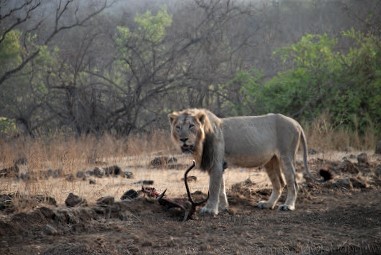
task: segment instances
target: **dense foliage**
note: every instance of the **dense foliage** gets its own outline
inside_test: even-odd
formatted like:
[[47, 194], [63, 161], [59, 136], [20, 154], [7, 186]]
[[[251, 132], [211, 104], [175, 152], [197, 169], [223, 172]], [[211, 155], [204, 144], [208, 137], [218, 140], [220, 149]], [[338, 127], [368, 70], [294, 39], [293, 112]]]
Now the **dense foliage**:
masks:
[[[256, 82], [262, 77], [258, 74], [242, 73], [237, 74], [236, 79], [243, 81], [243, 88], [247, 95], [244, 99], [242, 105], [246, 106], [246, 112], [254, 111], [259, 114], [269, 112], [279, 112], [309, 120], [312, 120], [322, 114], [327, 112], [331, 115], [334, 127], [347, 127], [362, 133], [368, 128], [381, 125], [381, 42], [378, 37], [362, 33], [352, 29], [341, 34], [340, 38], [330, 37], [326, 34], [320, 35], [305, 34], [297, 43], [280, 49], [275, 52], [284, 65], [284, 70], [277, 73], [274, 77], [261, 83]], [[346, 40], [350, 47], [344, 51], [336, 47], [339, 40]]]

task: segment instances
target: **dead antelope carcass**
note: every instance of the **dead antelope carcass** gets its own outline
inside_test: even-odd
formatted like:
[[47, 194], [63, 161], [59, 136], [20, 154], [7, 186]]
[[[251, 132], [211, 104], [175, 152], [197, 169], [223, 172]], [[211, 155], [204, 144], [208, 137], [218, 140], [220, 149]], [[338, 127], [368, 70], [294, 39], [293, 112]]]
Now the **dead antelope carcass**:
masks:
[[184, 216], [183, 221], [190, 220], [188, 219], [193, 219], [193, 215], [196, 211], [196, 207], [201, 205], [205, 203], [208, 199], [209, 197], [209, 192], [206, 199], [199, 202], [194, 202], [191, 195], [189, 188], [188, 182], [187, 180], [188, 174], [195, 166], [195, 161], [193, 161], [191, 166], [185, 171], [184, 178], [184, 183], [186, 188], [188, 199], [184, 204], [179, 204], [181, 203], [168, 199], [164, 198], [164, 197], [166, 190], [158, 197], [158, 200], [159, 204], [164, 206], [168, 209], [173, 208], [179, 208], [184, 212]]

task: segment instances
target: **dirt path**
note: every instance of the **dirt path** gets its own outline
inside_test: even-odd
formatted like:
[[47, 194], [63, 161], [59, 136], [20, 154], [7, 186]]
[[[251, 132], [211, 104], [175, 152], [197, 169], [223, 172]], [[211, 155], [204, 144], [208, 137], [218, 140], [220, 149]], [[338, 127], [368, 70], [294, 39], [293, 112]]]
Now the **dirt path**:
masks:
[[[182, 215], [175, 215], [176, 211], [166, 212], [160, 205], [143, 197], [127, 202], [113, 202], [103, 207], [93, 205], [73, 208], [53, 207], [43, 205], [28, 213], [0, 214], [0, 254], [107, 254], [111, 255], [124, 254], [357, 254], [381, 254], [381, 211], [380, 178], [373, 173], [379, 163], [368, 165], [366, 169], [356, 164], [342, 166], [342, 162], [320, 162], [319, 165], [335, 171], [335, 179], [325, 184], [304, 184], [300, 187], [296, 210], [292, 212], [283, 212], [275, 210], [261, 210], [256, 207], [256, 202], [269, 196], [270, 189], [257, 187], [255, 183], [246, 181], [233, 186], [228, 193], [230, 205], [230, 210], [215, 217], [204, 216], [185, 222], [180, 221]], [[347, 173], [354, 165], [359, 172]]]
[[[83, 220], [86, 225], [73, 228], [63, 233], [49, 234], [46, 229], [46, 222], [34, 222], [32, 226], [28, 226], [29, 230], [15, 235], [1, 236], [0, 241], [0, 254], [339, 254], [381, 254], [381, 207], [379, 190], [339, 192], [326, 194], [307, 199], [305, 195], [301, 196], [297, 210], [293, 212], [283, 212], [257, 209], [250, 204], [255, 202], [245, 199], [230, 198], [233, 202], [230, 213], [223, 213], [216, 217], [204, 217], [185, 222], [178, 222], [179, 217], [174, 217], [155, 204], [150, 204], [142, 198], [129, 206], [132, 213], [123, 220], [113, 218], [109, 219]], [[32, 216], [28, 221], [37, 220]]]

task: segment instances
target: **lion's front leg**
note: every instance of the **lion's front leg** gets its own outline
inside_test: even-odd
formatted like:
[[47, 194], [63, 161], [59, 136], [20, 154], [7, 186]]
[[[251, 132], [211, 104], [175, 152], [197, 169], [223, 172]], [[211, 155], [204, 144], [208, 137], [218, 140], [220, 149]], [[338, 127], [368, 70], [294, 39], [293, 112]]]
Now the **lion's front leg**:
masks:
[[228, 209], [228, 202], [226, 193], [225, 182], [225, 178], [226, 177], [222, 176], [221, 186], [219, 196], [219, 209], [220, 211], [224, 211]]
[[219, 200], [221, 185], [223, 177], [223, 174], [222, 169], [216, 168], [218, 169], [214, 168], [210, 171], [209, 188], [209, 198], [206, 205], [200, 210], [201, 214], [210, 214], [217, 215], [219, 211], [218, 208], [219, 204]]

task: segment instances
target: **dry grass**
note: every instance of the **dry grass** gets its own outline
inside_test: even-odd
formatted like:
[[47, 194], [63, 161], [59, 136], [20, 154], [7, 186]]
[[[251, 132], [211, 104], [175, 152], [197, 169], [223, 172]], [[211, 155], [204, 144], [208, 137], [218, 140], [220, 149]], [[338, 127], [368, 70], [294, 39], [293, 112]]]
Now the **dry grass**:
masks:
[[325, 113], [320, 116], [316, 119], [309, 125], [303, 125], [308, 139], [309, 147], [315, 149], [319, 151], [328, 151], [332, 150], [341, 151], [366, 150], [374, 149], [377, 141], [376, 132], [373, 127], [368, 127], [364, 135], [360, 136], [358, 131], [354, 131], [347, 129], [339, 129], [335, 128], [331, 123], [329, 114]]
[[[42, 195], [54, 197], [59, 204], [63, 204], [68, 194], [72, 192], [85, 198], [90, 203], [94, 203], [97, 198], [109, 195], [119, 199], [127, 189], [140, 189], [142, 184], [135, 184], [140, 180], [154, 180], [156, 189], [160, 191], [168, 188], [167, 194], [169, 197], [182, 195], [185, 193], [184, 186], [181, 180], [184, 171], [167, 169], [155, 169], [150, 166], [150, 162], [156, 155], [174, 155], [180, 163], [187, 165], [191, 163], [191, 158], [183, 155], [178, 155], [169, 138], [169, 134], [165, 132], [156, 132], [150, 135], [138, 135], [127, 138], [119, 138], [109, 135], [105, 135], [99, 138], [89, 136], [78, 138], [57, 135], [41, 138], [21, 138], [10, 141], [0, 140], [0, 169], [13, 165], [16, 160], [24, 157], [28, 163], [20, 168], [20, 172], [37, 174], [48, 169], [62, 169], [64, 176], [74, 175], [81, 170], [90, 170], [99, 165], [118, 165], [123, 169], [134, 173], [135, 179], [128, 179], [120, 177], [114, 177], [94, 178], [97, 184], [91, 185], [86, 181], [75, 178], [74, 181], [69, 181], [64, 178], [44, 178], [40, 177], [25, 181], [14, 178], [0, 178], [0, 194], [16, 192], [26, 195]], [[368, 149], [375, 144], [374, 134], [368, 137], [360, 138], [343, 131], [336, 132], [321, 118], [306, 129], [310, 147], [314, 148], [320, 152], [316, 157], [333, 160], [340, 159], [347, 153], [348, 148]], [[260, 188], [269, 184], [264, 171], [254, 171], [246, 169], [234, 168], [226, 172], [225, 176], [227, 188], [250, 177]], [[192, 171], [192, 175], [198, 176], [198, 182], [190, 184], [193, 191], [200, 190], [206, 193], [208, 188], [208, 179], [207, 174], [199, 171]], [[331, 150], [345, 150], [342, 153], [331, 153]]]

